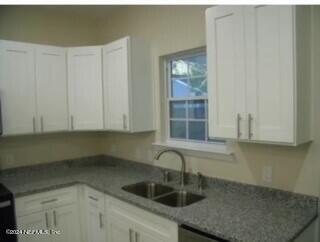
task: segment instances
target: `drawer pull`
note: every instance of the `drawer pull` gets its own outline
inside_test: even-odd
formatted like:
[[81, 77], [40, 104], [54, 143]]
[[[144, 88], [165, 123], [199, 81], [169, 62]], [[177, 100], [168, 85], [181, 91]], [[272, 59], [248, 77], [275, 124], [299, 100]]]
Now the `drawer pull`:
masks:
[[56, 212], [54, 209], [53, 213], [54, 219], [54, 226], [57, 227], [57, 219]]
[[54, 202], [57, 202], [58, 200], [56, 197], [55, 199], [45, 200], [47, 201], [42, 201], [41, 204], [46, 204]]
[[103, 228], [103, 214], [101, 213], [99, 213], [99, 216], [100, 228]]
[[49, 228], [49, 221], [48, 214], [46, 211], [45, 216], [46, 228]]
[[97, 202], [99, 201], [99, 199], [92, 196], [89, 196], [90, 199]]

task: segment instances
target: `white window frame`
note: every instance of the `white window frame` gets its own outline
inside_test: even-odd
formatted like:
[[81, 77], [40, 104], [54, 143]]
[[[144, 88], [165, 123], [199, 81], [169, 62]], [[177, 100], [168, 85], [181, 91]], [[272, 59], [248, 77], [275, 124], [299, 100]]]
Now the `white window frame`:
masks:
[[[208, 102], [208, 96], [181, 98], [171, 98], [171, 75], [170, 62], [175, 59], [186, 58], [202, 54], [206, 54], [205, 48], [199, 48], [194, 50], [183, 52], [173, 55], [166, 56], [164, 59], [164, 79], [164, 83], [162, 92], [165, 99], [163, 103], [166, 105], [163, 108], [164, 113], [163, 117], [161, 121], [166, 123], [162, 126], [165, 128], [162, 142], [158, 142], [154, 143], [155, 149], [170, 148], [178, 149], [186, 155], [195, 157], [206, 158], [211, 158], [215, 159], [233, 161], [234, 159], [232, 149], [226, 142], [217, 141], [217, 142], [212, 141], [212, 142], [198, 140], [186, 139], [176, 139], [170, 137], [170, 116], [170, 101], [184, 101], [201, 100], [205, 100], [205, 102]], [[206, 114], [207, 119], [206, 122], [206, 136], [208, 139], [208, 115]], [[188, 120], [191, 120], [186, 118], [187, 126], [186, 128], [188, 133]]]

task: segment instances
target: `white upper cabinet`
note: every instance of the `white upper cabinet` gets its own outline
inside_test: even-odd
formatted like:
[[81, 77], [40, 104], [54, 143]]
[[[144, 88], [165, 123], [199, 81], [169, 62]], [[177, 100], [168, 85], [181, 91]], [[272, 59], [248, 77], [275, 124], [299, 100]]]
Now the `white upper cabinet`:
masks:
[[36, 111], [35, 78], [35, 66], [34, 49], [34, 45], [8, 41], [0, 41], [0, 95], [2, 106], [3, 132], [4, 135], [26, 134], [36, 132]]
[[68, 130], [68, 113], [67, 90], [66, 54], [65, 48], [46, 46], [36, 46], [36, 72], [37, 110], [38, 116], [37, 129], [41, 132], [48, 132]]
[[238, 6], [233, 7], [224, 7], [214, 8], [207, 12], [207, 35], [208, 81], [209, 113], [209, 132], [210, 136], [226, 138], [236, 138], [241, 136], [240, 130], [237, 125], [243, 125], [242, 119], [245, 114], [245, 107], [244, 103], [245, 95], [245, 81], [244, 44], [244, 27], [243, 8]]
[[104, 125], [105, 129], [132, 132], [136, 132], [149, 131], [154, 129], [153, 116], [153, 96], [150, 57], [149, 46], [138, 40], [128, 37], [109, 43], [103, 47], [103, 72], [104, 116]]
[[311, 140], [310, 127], [310, 115], [311, 111], [310, 96], [310, 11], [309, 7], [279, 6], [267, 6], [219, 6], [208, 9], [206, 14], [207, 24], [208, 83], [209, 93], [209, 133], [210, 137], [229, 138], [256, 142], [275, 143], [297, 145]]
[[77, 47], [68, 49], [68, 83], [70, 115], [71, 129], [74, 130], [99, 130], [103, 128], [103, 111], [102, 88], [102, 68], [101, 47], [97, 46], [90, 47]]

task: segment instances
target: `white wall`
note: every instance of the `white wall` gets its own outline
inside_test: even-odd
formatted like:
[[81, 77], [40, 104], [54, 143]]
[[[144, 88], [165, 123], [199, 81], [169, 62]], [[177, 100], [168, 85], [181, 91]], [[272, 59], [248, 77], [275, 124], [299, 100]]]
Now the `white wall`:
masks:
[[[160, 75], [159, 60], [161, 56], [189, 49], [205, 46], [205, 21], [204, 16], [205, 6], [130, 6], [117, 8], [113, 14], [109, 14], [98, 21], [81, 16], [40, 9], [36, 6], [24, 7], [6, 7], [0, 6], [0, 38], [41, 43], [53, 44], [66, 46], [105, 43], [127, 35], [143, 38], [152, 45], [152, 57], [153, 79], [155, 83], [157, 125], [160, 130], [160, 107], [163, 97], [159, 96], [160, 90], [159, 86], [161, 81]], [[254, 184], [261, 184], [261, 177], [262, 169], [266, 164], [273, 167], [274, 176], [272, 187], [309, 194], [318, 195], [319, 187], [320, 131], [318, 127], [320, 116], [320, 95], [316, 94], [314, 98], [314, 124], [315, 139], [313, 143], [297, 147], [288, 147], [252, 144], [236, 144], [235, 153], [237, 158], [235, 162], [229, 162], [210, 159], [202, 159], [187, 157], [188, 169], [193, 172], [199, 171], [210, 176]], [[160, 137], [161, 131], [155, 133], [131, 134], [122, 134], [113, 132], [91, 133], [61, 134], [38, 136], [29, 136], [5, 138], [0, 138], [0, 169], [4, 168], [78, 157], [103, 153], [153, 164], [152, 157], [152, 143]], [[314, 93], [320, 89], [320, 7], [315, 7], [315, 14], [313, 19], [314, 41]], [[178, 168], [175, 156], [166, 156], [158, 164], [173, 168]]]
[[[152, 52], [153, 80], [155, 82], [157, 125], [160, 130], [160, 108], [164, 99], [163, 95], [159, 97], [160, 90], [159, 86], [163, 81], [160, 76], [160, 57], [180, 51], [205, 46], [205, 18], [204, 13], [206, 6], [131, 6], [122, 9], [100, 21], [99, 40], [101, 44], [129, 35], [145, 39], [151, 43]], [[277, 188], [309, 194], [317, 195], [319, 190], [319, 160], [320, 156], [319, 131], [315, 128], [316, 135], [315, 140], [312, 144], [308, 144], [297, 147], [291, 147], [255, 144], [235, 144], [236, 161], [231, 162], [209, 159], [203, 159], [191, 157], [187, 158], [188, 170], [192, 172], [201, 172], [206, 175], [216, 177], [253, 184], [265, 185], [261, 180], [263, 166], [273, 166], [273, 181], [271, 186]], [[152, 143], [160, 137], [161, 131], [154, 134], [150, 133], [135, 135], [130, 135], [113, 133], [106, 136], [102, 143], [107, 154], [149, 163], [156, 163], [152, 159]], [[168, 155], [155, 164], [167, 167], [178, 169], [180, 164], [175, 156]], [[315, 37], [319, 38], [319, 32], [320, 24], [319, 20], [320, 8], [316, 7], [316, 15], [314, 19], [314, 31], [318, 33]], [[320, 114], [319, 105], [319, 98], [315, 97], [314, 103], [315, 115], [314, 120], [317, 127]], [[316, 86], [319, 85], [319, 73], [315, 73]], [[318, 52], [320, 41], [315, 39]], [[319, 54], [315, 61], [319, 63]], [[319, 67], [314, 69], [318, 71]]]

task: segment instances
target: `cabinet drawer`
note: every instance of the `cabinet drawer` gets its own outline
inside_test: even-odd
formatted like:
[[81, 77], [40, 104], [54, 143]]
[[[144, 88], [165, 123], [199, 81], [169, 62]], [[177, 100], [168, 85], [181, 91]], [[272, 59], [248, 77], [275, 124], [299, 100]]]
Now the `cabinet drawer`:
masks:
[[145, 210], [113, 198], [107, 196], [106, 199], [107, 210], [108, 216], [115, 216], [129, 222], [135, 227], [140, 229], [143, 228], [154, 233], [166, 238], [170, 241], [177, 241], [178, 236], [177, 231], [178, 233], [178, 225], [174, 222], [154, 214]]
[[89, 187], [85, 187], [85, 199], [88, 205], [89, 203], [91, 207], [92, 206], [99, 209], [104, 210], [104, 204], [105, 196], [104, 194], [93, 189]]
[[35, 194], [15, 199], [16, 208], [16, 212], [17, 216], [22, 216], [28, 214], [37, 212], [45, 210], [74, 203], [77, 199], [77, 187], [70, 187], [68, 188], [64, 188]]

